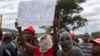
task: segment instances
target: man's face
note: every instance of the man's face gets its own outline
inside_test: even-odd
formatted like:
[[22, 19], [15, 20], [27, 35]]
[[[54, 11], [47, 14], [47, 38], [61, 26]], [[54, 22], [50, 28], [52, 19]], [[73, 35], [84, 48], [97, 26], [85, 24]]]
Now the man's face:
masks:
[[89, 39], [89, 35], [84, 35], [83, 39], [84, 41], [88, 41]]
[[93, 46], [92, 50], [93, 48], [93, 53], [96, 54], [100, 53], [100, 44], [94, 43], [93, 42]]
[[69, 50], [70, 46], [69, 47], [70, 43], [70, 38], [62, 37], [61, 39], [61, 43], [62, 49], [66, 51]]
[[28, 42], [29, 41], [32, 40], [33, 34], [29, 31], [23, 31], [24, 36]]

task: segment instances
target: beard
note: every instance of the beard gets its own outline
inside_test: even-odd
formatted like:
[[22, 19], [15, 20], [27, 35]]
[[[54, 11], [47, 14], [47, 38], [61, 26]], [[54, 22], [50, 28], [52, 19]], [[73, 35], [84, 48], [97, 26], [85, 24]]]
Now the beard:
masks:
[[24, 36], [26, 40], [26, 41], [30, 43], [31, 40], [32, 42], [32, 36]]
[[26, 41], [29, 42], [33, 39], [31, 39], [27, 38]]

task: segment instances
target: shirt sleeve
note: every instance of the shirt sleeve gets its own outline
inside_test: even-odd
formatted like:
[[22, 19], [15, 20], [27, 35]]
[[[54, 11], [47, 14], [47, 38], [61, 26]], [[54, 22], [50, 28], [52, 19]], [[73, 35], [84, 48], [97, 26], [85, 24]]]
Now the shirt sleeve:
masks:
[[82, 53], [81, 49], [77, 48], [76, 52], [76, 56], [83, 56], [83, 51]]

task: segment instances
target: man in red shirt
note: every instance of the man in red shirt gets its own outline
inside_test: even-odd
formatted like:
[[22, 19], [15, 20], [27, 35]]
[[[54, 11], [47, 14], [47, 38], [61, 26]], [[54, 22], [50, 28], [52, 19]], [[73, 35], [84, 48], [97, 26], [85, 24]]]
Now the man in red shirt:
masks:
[[34, 56], [42, 56], [40, 55], [45, 56], [52, 56], [53, 53], [51, 52], [53, 52], [52, 47], [53, 43], [52, 42], [52, 38], [51, 40], [52, 36], [47, 34], [42, 35], [40, 39], [39, 44], [40, 47], [34, 46], [33, 46], [26, 41], [24, 37], [20, 27], [19, 26], [18, 33], [19, 31], [19, 35], [21, 42], [23, 45], [27, 50], [28, 52], [29, 50], [29, 52], [34, 54]]

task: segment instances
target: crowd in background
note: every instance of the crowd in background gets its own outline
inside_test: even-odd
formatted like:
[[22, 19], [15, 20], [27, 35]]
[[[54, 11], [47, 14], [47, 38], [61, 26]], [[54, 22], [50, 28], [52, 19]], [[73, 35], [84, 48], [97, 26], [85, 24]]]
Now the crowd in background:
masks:
[[[65, 27], [61, 28], [60, 30], [56, 30], [56, 28], [57, 20], [54, 20], [53, 24], [54, 25], [49, 27], [45, 30], [47, 31], [39, 37], [37, 35], [33, 26], [29, 26], [22, 31], [22, 28], [21, 27], [17, 27], [17, 21], [15, 24], [16, 30], [17, 28], [18, 33], [15, 34], [17, 35], [14, 35], [10, 32], [8, 32], [4, 34], [2, 34], [2, 28], [0, 28], [0, 56], [100, 56], [100, 38], [95, 38], [97, 39], [90, 40], [90, 35], [88, 33], [84, 33], [83, 36], [82, 40], [84, 41], [81, 42], [79, 41], [77, 35], [76, 37], [75, 33], [71, 33], [69, 29]], [[51, 32], [52, 31], [54, 32]]]

